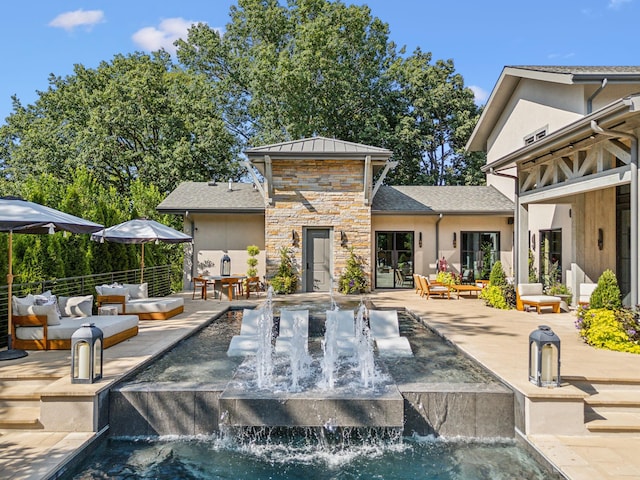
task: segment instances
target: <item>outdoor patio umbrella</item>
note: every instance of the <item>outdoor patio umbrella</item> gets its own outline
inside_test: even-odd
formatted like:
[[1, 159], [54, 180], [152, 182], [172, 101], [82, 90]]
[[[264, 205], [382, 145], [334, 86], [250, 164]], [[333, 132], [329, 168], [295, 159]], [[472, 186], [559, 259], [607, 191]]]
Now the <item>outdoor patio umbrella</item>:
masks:
[[7, 277], [8, 291], [8, 350], [0, 352], [0, 360], [8, 360], [28, 355], [25, 351], [12, 349], [12, 338], [11, 334], [12, 318], [12, 286], [14, 277], [12, 273], [12, 241], [13, 233], [28, 234], [51, 234], [57, 231], [66, 231], [74, 233], [92, 233], [104, 229], [102, 225], [35, 203], [26, 201], [16, 197], [0, 197], [0, 232], [8, 232], [8, 273]]
[[144, 268], [144, 244], [152, 242], [175, 243], [184, 243], [193, 241], [191, 236], [160, 223], [156, 221], [144, 218], [140, 218], [127, 221], [105, 229], [92, 235], [92, 240], [103, 242], [105, 240], [110, 242], [130, 244], [141, 244], [141, 283], [143, 282]]

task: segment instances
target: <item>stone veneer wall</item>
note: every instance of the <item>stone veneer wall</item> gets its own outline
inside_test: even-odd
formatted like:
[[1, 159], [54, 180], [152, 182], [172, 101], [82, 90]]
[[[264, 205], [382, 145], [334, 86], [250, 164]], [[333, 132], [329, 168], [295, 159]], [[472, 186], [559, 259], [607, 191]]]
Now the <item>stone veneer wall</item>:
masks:
[[[366, 261], [365, 267], [371, 286], [370, 257], [371, 233], [371, 207], [364, 204], [364, 191], [363, 180], [364, 158], [361, 160], [308, 160], [272, 161], [273, 203], [265, 209], [265, 241], [267, 278], [273, 276], [277, 271], [280, 262], [279, 252], [282, 247], [290, 247], [299, 275], [298, 290], [302, 290], [305, 272], [303, 268], [303, 228], [315, 227], [332, 228], [334, 232], [332, 245], [334, 288], [337, 287], [337, 281], [344, 269], [349, 255], [349, 248], [354, 246], [354, 252]], [[347, 238], [346, 247], [341, 245], [340, 231], [345, 231]], [[292, 231], [296, 232], [298, 240], [296, 245], [292, 245]]]

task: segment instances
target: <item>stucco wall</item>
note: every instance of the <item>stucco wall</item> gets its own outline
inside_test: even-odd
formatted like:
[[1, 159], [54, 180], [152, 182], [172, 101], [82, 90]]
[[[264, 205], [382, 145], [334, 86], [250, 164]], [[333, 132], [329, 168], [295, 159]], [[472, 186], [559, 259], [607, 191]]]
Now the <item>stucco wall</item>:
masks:
[[[372, 220], [372, 242], [370, 255], [372, 259], [375, 252], [375, 231], [413, 231], [415, 248], [415, 273], [425, 275], [434, 274], [436, 270], [436, 260], [444, 256], [448, 263], [450, 270], [461, 274], [460, 261], [461, 239], [461, 232], [500, 232], [500, 259], [508, 277], [513, 275], [513, 225], [508, 223], [507, 217], [487, 216], [443, 216], [438, 225], [439, 236], [438, 251], [436, 253], [436, 224], [438, 216], [407, 216], [375, 215]], [[453, 247], [453, 232], [456, 232], [456, 248]], [[419, 235], [422, 231], [422, 247], [419, 246]]]
[[185, 255], [185, 289], [190, 286], [191, 275], [204, 274], [216, 275], [220, 274], [220, 260], [225, 252], [230, 256], [232, 273], [246, 273], [248, 266], [246, 262], [249, 257], [245, 249], [250, 245], [256, 245], [260, 249], [257, 268], [259, 276], [264, 276], [266, 271], [265, 258], [265, 223], [263, 214], [191, 214], [189, 218], [185, 219], [185, 231], [189, 232], [193, 226], [193, 251], [189, 248]]

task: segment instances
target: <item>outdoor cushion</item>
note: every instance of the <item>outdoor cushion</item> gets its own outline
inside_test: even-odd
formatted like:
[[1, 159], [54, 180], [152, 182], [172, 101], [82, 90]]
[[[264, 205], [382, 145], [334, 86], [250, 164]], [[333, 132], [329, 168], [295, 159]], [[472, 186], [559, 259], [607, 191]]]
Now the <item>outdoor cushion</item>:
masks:
[[562, 299], [559, 297], [548, 295], [520, 295], [520, 299], [525, 302], [545, 303], [556, 302], [560, 302]]
[[53, 326], [60, 325], [61, 321], [55, 304], [43, 305], [28, 305], [18, 304], [17, 307], [18, 307], [14, 313], [16, 315], [22, 316], [29, 315], [47, 315], [47, 326]]
[[579, 283], [579, 304], [589, 304], [591, 295], [597, 286], [597, 283]]
[[126, 314], [135, 313], [165, 313], [175, 309], [184, 305], [184, 301], [182, 297], [159, 297], [155, 298], [147, 298], [131, 299], [126, 302]]
[[129, 290], [129, 294], [131, 299], [139, 299], [148, 298], [148, 282], [138, 284], [123, 284], [122, 286]]
[[[104, 338], [110, 337], [128, 329], [137, 327], [139, 318], [135, 315], [123, 315], [113, 316], [105, 315], [103, 316], [79, 317], [62, 317], [58, 325], [52, 326], [48, 323], [48, 340], [55, 340], [70, 339], [72, 334], [85, 323], [94, 323], [103, 333]], [[29, 326], [16, 328], [16, 336], [21, 340], [38, 340], [43, 339], [43, 327]]]
[[529, 283], [525, 284], [518, 284], [518, 292], [520, 296], [537, 295], [543, 295], [543, 287], [542, 283]]
[[30, 306], [35, 304], [35, 299], [34, 295], [30, 294], [29, 294], [24, 297], [18, 297], [14, 295], [12, 297], [12, 309], [14, 313], [18, 310], [18, 305], [21, 305]]
[[92, 315], [93, 303], [93, 295], [88, 295], [86, 296], [67, 297], [63, 296], [58, 297], [58, 303], [61, 314], [64, 317], [87, 317]]

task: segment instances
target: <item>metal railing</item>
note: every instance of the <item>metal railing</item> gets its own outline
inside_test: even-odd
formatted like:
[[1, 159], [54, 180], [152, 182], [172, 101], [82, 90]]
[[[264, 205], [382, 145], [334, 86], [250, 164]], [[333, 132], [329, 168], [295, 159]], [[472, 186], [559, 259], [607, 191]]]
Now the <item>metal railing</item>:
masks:
[[[83, 276], [63, 278], [26, 283], [14, 283], [12, 287], [12, 294], [16, 296], [24, 296], [30, 293], [35, 294], [51, 290], [52, 294], [59, 296], [72, 296], [91, 295], [96, 296], [95, 287], [104, 284], [123, 283], [132, 284], [140, 283], [140, 269], [114, 272]], [[163, 265], [144, 268], [144, 279], [148, 286], [148, 293], [150, 297], [159, 297], [169, 295], [171, 291], [171, 265]], [[0, 288], [0, 347], [7, 347], [8, 323], [8, 286], [3, 284]]]

